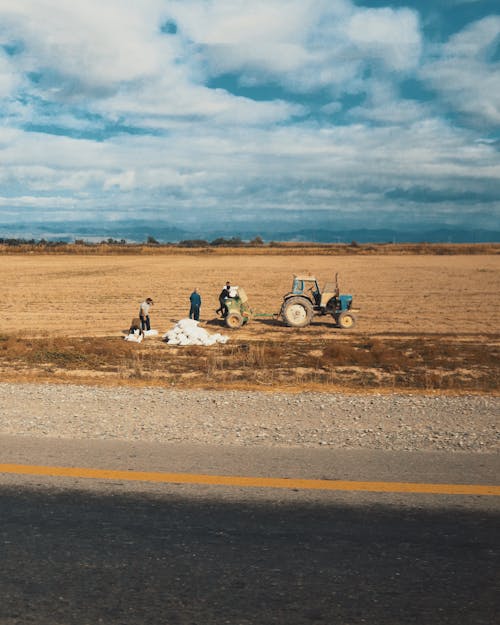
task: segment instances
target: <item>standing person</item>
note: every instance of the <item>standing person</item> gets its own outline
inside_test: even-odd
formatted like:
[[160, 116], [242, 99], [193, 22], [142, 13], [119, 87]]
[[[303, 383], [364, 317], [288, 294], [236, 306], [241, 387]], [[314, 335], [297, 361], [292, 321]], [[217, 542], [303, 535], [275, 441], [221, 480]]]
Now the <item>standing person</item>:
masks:
[[190, 305], [189, 318], [197, 321], [199, 320], [199, 316], [201, 304], [201, 297], [196, 287], [190, 295]]
[[145, 301], [142, 302], [140, 306], [139, 317], [141, 321], [141, 326], [143, 331], [147, 330], [148, 331], [151, 329], [150, 324], [150, 319], [149, 312], [151, 307], [154, 303], [152, 299], [148, 297]]
[[216, 311], [217, 314], [221, 313], [224, 318], [227, 314], [227, 308], [225, 302], [226, 298], [230, 297], [229, 296], [229, 289], [230, 287], [225, 286], [219, 295], [219, 307]]

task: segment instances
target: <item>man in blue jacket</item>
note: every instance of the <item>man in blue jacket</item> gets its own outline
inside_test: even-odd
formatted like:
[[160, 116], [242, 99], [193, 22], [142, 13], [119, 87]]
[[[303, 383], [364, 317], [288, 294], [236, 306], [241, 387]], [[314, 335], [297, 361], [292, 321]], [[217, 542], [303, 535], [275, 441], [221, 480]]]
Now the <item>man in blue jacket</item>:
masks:
[[190, 305], [189, 318], [199, 321], [199, 316], [201, 304], [201, 297], [199, 294], [197, 289], [195, 288], [190, 296]]

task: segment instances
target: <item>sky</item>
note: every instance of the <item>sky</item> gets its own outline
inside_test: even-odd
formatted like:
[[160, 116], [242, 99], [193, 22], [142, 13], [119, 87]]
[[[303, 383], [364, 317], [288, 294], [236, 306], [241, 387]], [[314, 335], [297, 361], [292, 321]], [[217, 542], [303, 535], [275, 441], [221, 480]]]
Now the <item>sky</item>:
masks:
[[78, 224], [163, 223], [201, 233], [219, 227], [232, 236], [244, 227], [285, 229], [308, 225], [331, 230], [349, 227], [411, 229], [451, 227], [500, 231], [500, 6], [497, 0], [113, 0], [0, 0], [0, 235], [27, 226], [35, 236], [40, 224], [61, 224], [61, 230], [78, 232]]

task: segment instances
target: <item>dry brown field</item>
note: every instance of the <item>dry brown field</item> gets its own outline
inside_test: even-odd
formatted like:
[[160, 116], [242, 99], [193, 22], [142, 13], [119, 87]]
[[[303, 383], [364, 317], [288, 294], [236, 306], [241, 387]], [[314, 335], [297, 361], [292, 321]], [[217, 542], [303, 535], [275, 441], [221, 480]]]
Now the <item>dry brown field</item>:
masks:
[[[353, 294], [355, 306], [360, 308], [357, 326], [351, 332], [376, 333], [450, 333], [470, 336], [500, 332], [500, 256], [364, 256], [354, 257], [250, 255], [175, 255], [154, 256], [0, 256], [0, 269], [2, 277], [3, 333], [35, 336], [48, 333], [53, 336], [118, 336], [136, 314], [140, 303], [148, 295], [156, 301], [151, 315], [154, 327], [163, 332], [170, 328], [173, 322], [188, 315], [190, 290], [198, 286], [203, 299], [202, 316], [203, 320], [213, 320], [218, 303], [217, 297], [226, 280], [244, 287], [253, 310], [272, 313], [279, 310], [282, 295], [290, 289], [292, 274], [308, 272], [317, 276], [321, 284], [339, 272], [341, 291]], [[317, 319], [311, 328], [299, 331], [255, 321], [239, 332], [240, 337], [256, 338], [274, 335], [304, 339], [311, 335], [333, 336], [340, 333], [326, 317]]]
[[[454, 362], [453, 373], [456, 379], [465, 368], [474, 379], [483, 365], [489, 381], [482, 386], [493, 391], [499, 374], [494, 371], [500, 337], [500, 255], [352, 255], [242, 253], [179, 253], [152, 255], [1, 255], [3, 328], [1, 332], [1, 376], [11, 379], [13, 375], [26, 376], [30, 367], [33, 374], [63, 378], [69, 370], [79, 368], [69, 363], [50, 363], [50, 356], [31, 361], [20, 346], [30, 346], [33, 350], [52, 340], [53, 354], [87, 336], [85, 351], [98, 344], [104, 362], [106, 350], [118, 351], [121, 365], [114, 364], [109, 371], [122, 377], [159, 378], [172, 383], [167, 371], [163, 377], [147, 369], [148, 353], [167, 362], [174, 350], [159, 339], [149, 339], [139, 346], [122, 342], [123, 332], [147, 295], [153, 298], [152, 326], [163, 334], [175, 321], [187, 316], [191, 289], [198, 287], [203, 300], [201, 319], [208, 330], [231, 334], [226, 347], [203, 348], [212, 354], [187, 351], [176, 359], [187, 362], [178, 379], [196, 379], [196, 362], [207, 362], [200, 384], [244, 383], [248, 375], [216, 375], [218, 367], [214, 354], [231, 352], [230, 368], [234, 370], [239, 357], [237, 347], [271, 346], [282, 355], [267, 358], [272, 371], [288, 352], [312, 354], [315, 363], [297, 364], [295, 380], [333, 386], [340, 371], [334, 371], [336, 361], [339, 367], [359, 366], [360, 362], [331, 355], [329, 376], [313, 376], [314, 369], [322, 369], [322, 350], [348, 344], [357, 353], [366, 348], [366, 341], [378, 341], [377, 348], [408, 352], [417, 349], [407, 341], [433, 341], [435, 354], [446, 346], [461, 346], [452, 359], [465, 350], [480, 350], [475, 357], [470, 352], [464, 362]], [[290, 289], [293, 272], [316, 274], [321, 284], [339, 273], [341, 293], [351, 293], [358, 309], [356, 327], [347, 331], [336, 328], [329, 317], [318, 317], [308, 329], [289, 329], [272, 319], [255, 319], [244, 328], [232, 332], [222, 327], [215, 314], [219, 293], [226, 280], [244, 287], [254, 312], [278, 312], [283, 294]], [[254, 358], [254, 369], [261, 368], [265, 379], [266, 357]], [[388, 379], [399, 386], [394, 365]], [[430, 387], [452, 388], [453, 385], [429, 383]], [[473, 362], [481, 354], [488, 356], [485, 363]], [[371, 370], [378, 366], [371, 361], [365, 363]], [[371, 375], [369, 386], [381, 376]], [[400, 363], [399, 375], [404, 373], [404, 363]], [[433, 370], [433, 362], [421, 362]], [[185, 353], [192, 354], [190, 366]], [[135, 361], [127, 364], [127, 354]], [[92, 366], [82, 366], [88, 374]]]

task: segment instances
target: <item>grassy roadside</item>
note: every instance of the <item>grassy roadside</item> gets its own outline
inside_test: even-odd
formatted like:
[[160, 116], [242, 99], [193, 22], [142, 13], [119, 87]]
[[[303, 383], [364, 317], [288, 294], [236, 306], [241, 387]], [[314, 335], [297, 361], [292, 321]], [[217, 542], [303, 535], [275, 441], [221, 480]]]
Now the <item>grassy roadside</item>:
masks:
[[341, 339], [286, 342], [273, 340], [244, 341], [233, 338], [228, 344], [209, 347], [170, 347], [159, 339], [148, 340], [139, 345], [125, 342], [119, 337], [103, 337], [90, 339], [59, 337], [30, 338], [5, 335], [0, 337], [0, 381], [39, 381], [129, 385], [155, 385], [182, 388], [301, 390], [401, 391], [406, 390], [497, 394], [500, 380], [500, 334], [483, 336], [480, 342], [448, 335], [396, 337], [350, 336]]

